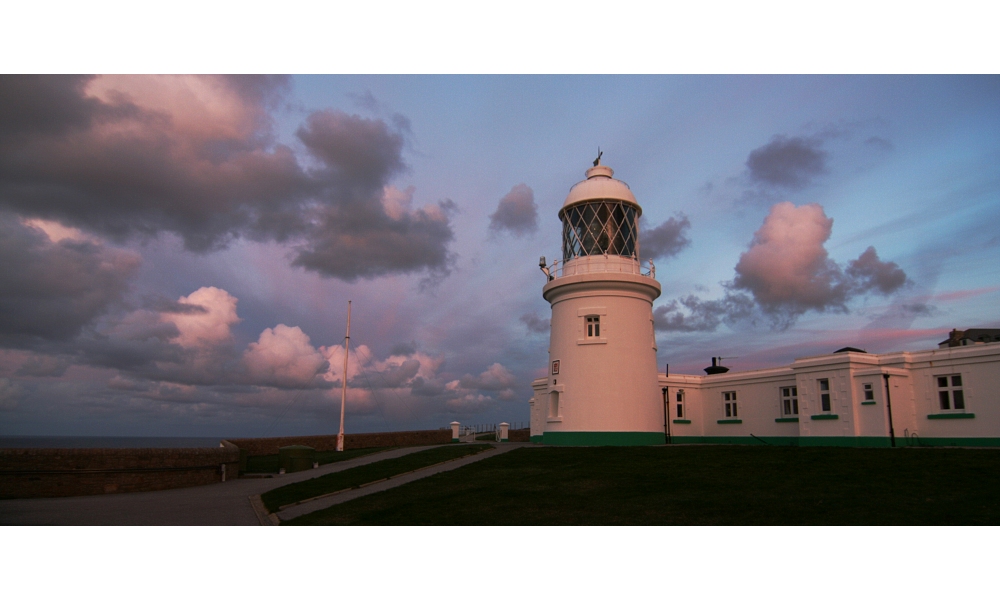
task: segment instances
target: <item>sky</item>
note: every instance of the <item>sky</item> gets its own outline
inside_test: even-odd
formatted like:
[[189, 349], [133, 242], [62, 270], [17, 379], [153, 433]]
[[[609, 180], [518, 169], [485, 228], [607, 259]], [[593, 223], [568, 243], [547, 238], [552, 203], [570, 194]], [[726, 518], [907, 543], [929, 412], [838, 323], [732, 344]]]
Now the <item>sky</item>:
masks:
[[561, 258], [559, 207], [597, 155], [631, 188], [642, 207], [640, 253], [654, 261], [663, 292], [654, 304], [660, 369], [699, 374], [715, 355], [734, 370], [763, 369], [849, 345], [878, 353], [933, 348], [953, 328], [1000, 327], [1000, 231], [1000, 76], [981, 76], [126, 76], [4, 76], [0, 85], [0, 319], [0, 435], [256, 436], [335, 433], [338, 426], [348, 300], [352, 302], [346, 426], [348, 432], [441, 428], [456, 420], [467, 423], [527, 422], [531, 380], [545, 373], [549, 314], [537, 258]]

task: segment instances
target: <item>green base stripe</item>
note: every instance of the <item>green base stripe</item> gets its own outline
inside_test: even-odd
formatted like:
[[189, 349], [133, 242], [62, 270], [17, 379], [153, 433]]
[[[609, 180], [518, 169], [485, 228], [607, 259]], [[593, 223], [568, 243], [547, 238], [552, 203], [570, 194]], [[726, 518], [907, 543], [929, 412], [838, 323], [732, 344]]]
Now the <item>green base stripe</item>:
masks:
[[626, 446], [659, 445], [665, 444], [665, 434], [661, 432], [544, 432], [542, 443], [549, 445], [580, 446]]
[[690, 424], [691, 422], [690, 420], [686, 419], [674, 419], [672, 422], [675, 424]]
[[797, 445], [798, 438], [794, 436], [757, 436], [756, 438], [749, 436], [672, 436], [672, 444], [716, 444], [739, 445], [750, 445], [763, 446], [765, 442], [769, 445], [786, 446], [793, 446]]
[[861, 402], [861, 405], [874, 405], [877, 403], [874, 401], [865, 401]]
[[530, 436], [530, 442], [533, 443], [539, 444], [543, 443], [543, 436], [541, 435], [532, 435], [534, 436]]
[[[845, 447], [888, 448], [892, 445], [889, 437], [864, 436], [854, 437], [828, 436], [811, 436], [801, 437], [759, 436], [755, 438], [748, 436], [672, 436], [672, 444], [722, 444], [745, 445], [762, 445], [760, 439], [771, 445], [784, 446], [817, 447]], [[1000, 438], [925, 438], [914, 436], [909, 438], [897, 437], [895, 441], [898, 448], [915, 447], [1000, 447]]]
[[941, 413], [939, 414], [931, 414], [927, 415], [927, 419], [970, 419], [975, 418], [975, 413]]
[[795, 422], [795, 423], [799, 422], [799, 418], [797, 417], [788, 417], [784, 418], [776, 418], [775, 421], [777, 423], [788, 423]]
[[838, 420], [840, 415], [835, 414], [815, 414], [810, 416], [811, 420]]
[[742, 424], [743, 421], [740, 419], [724, 419], [720, 420], [716, 420], [718, 424]]

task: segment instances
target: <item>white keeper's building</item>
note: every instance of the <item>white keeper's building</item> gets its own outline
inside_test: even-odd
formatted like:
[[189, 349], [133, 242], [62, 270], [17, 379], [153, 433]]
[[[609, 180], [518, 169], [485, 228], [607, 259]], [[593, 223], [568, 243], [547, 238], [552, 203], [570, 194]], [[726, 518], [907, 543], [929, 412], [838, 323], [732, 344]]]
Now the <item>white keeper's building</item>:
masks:
[[662, 292], [651, 260], [644, 266], [639, 254], [638, 223], [642, 210], [626, 183], [614, 179], [612, 169], [596, 163], [571, 190], [558, 216], [563, 224], [563, 259], [541, 265], [548, 279], [541, 293], [552, 307], [548, 376], [534, 380], [531, 404], [531, 441], [555, 445], [646, 445], [671, 443], [736, 443], [786, 445], [886, 446], [925, 445], [1000, 446], [1000, 330], [969, 330], [975, 337], [956, 332], [937, 349], [876, 355], [849, 348], [830, 354], [797, 359], [789, 366], [741, 372], [710, 368], [708, 375], [659, 374], [651, 304]]

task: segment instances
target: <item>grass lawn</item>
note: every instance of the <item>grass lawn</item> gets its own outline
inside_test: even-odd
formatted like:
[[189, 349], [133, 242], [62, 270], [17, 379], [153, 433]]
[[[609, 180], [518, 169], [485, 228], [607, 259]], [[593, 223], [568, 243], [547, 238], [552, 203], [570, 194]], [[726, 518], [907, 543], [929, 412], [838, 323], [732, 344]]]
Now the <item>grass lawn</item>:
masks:
[[291, 520], [287, 524], [372, 525], [904, 525], [1000, 525], [1000, 451], [988, 449], [872, 449], [722, 446], [677, 446], [673, 447], [533, 448], [521, 449]]
[[464, 444], [450, 446], [436, 447], [393, 459], [388, 459], [288, 485], [268, 491], [261, 496], [262, 501], [269, 511], [276, 512], [279, 507], [299, 501], [334, 492], [352, 488], [439, 463], [473, 454], [493, 448], [486, 444]]
[[[365, 448], [363, 449], [346, 449], [342, 452], [330, 451], [316, 452], [316, 458], [320, 465], [356, 458], [364, 455], [391, 449], [392, 448]], [[275, 455], [253, 456], [247, 458], [247, 473], [278, 473], [280, 469], [280, 456], [276, 453]]]

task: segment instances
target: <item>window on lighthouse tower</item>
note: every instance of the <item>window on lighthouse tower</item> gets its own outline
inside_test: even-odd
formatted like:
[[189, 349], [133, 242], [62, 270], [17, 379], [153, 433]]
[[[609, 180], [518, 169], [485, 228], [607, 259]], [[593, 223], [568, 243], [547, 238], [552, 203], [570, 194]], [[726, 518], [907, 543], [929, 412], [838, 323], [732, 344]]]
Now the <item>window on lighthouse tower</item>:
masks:
[[600, 316], [593, 315], [586, 317], [586, 338], [600, 338]]

